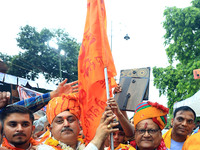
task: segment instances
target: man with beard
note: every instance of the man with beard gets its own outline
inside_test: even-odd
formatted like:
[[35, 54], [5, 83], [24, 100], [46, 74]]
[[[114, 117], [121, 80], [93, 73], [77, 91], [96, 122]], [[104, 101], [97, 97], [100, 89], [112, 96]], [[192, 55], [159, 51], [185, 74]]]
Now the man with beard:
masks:
[[38, 144], [38, 142], [34, 140], [31, 136], [35, 128], [33, 125], [34, 117], [32, 112], [28, 109], [22, 106], [16, 105], [11, 105], [13, 106], [8, 106], [3, 109], [1, 113], [2, 120], [3, 126], [3, 136], [4, 134], [3, 142], [1, 146], [9, 149], [16, 150], [29, 150], [34, 149], [33, 147]]
[[181, 150], [184, 143], [191, 133], [195, 126], [195, 122], [194, 124], [196, 118], [196, 114], [193, 109], [188, 106], [182, 106], [180, 107], [175, 109], [173, 116], [172, 123], [171, 121], [172, 128], [163, 135], [163, 137], [166, 147], [171, 150]]

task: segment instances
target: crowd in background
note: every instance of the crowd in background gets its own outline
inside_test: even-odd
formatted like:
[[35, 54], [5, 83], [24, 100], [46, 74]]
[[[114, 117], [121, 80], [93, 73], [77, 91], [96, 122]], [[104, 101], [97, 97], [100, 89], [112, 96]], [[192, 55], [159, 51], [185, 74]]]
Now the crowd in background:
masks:
[[[188, 106], [183, 106], [176, 109], [173, 114], [173, 118], [171, 121], [171, 128], [166, 130], [167, 116], [169, 109], [164, 106], [154, 102], [146, 101], [141, 102], [137, 105], [132, 121], [127, 116], [126, 111], [121, 111], [119, 108], [117, 103], [114, 98], [108, 99], [106, 108], [102, 116], [94, 137], [88, 144], [84, 139], [85, 137], [81, 124], [80, 118], [81, 114], [79, 102], [78, 88], [77, 81], [70, 83], [66, 83], [67, 79], [58, 85], [57, 89], [49, 93], [34, 97], [9, 105], [8, 106], [8, 101], [10, 98], [10, 92], [0, 92], [0, 115], [1, 145], [0, 150], [12, 149], [17, 150], [83, 150], [96, 150], [101, 149], [110, 150], [113, 145], [115, 150], [153, 150], [197, 150], [200, 145], [199, 121], [195, 126], [196, 114], [193, 109]], [[119, 93], [123, 89], [119, 86], [114, 89], [113, 93]], [[40, 109], [46, 105], [46, 112]], [[165, 134], [161, 131], [165, 129]]]

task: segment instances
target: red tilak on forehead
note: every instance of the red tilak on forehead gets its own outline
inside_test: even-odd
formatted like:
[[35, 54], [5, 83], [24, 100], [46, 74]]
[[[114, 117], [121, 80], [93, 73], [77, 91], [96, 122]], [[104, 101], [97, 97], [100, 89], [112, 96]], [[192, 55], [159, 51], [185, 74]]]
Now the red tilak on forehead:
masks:
[[147, 121], [144, 126], [145, 130], [146, 129], [148, 125]]

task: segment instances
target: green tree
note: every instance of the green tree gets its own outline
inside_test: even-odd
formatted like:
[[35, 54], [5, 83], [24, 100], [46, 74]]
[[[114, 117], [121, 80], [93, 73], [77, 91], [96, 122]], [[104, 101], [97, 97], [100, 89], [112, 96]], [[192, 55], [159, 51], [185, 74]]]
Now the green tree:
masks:
[[[69, 81], [77, 80], [78, 76], [77, 67], [78, 55], [80, 47], [80, 43], [77, 43], [75, 39], [69, 37], [68, 33], [61, 29], [54, 30], [50, 30], [45, 28], [38, 32], [35, 27], [27, 25], [20, 28], [21, 30], [18, 36], [17, 40], [18, 46], [24, 51], [19, 53], [19, 55], [13, 56], [13, 59], [11, 60], [10, 67], [8, 73], [21, 77], [27, 78], [33, 80], [38, 77], [39, 73], [42, 73], [45, 77], [47, 81], [56, 79], [60, 79], [59, 68], [59, 59], [61, 59], [61, 66], [62, 80], [67, 77]], [[58, 49], [49, 46], [48, 42], [55, 39]], [[65, 56], [60, 56], [60, 52], [62, 49], [65, 53]]]
[[176, 101], [180, 101], [185, 99], [195, 94], [200, 88], [200, 80], [194, 80], [193, 74], [193, 70], [200, 68], [200, 0], [192, 0], [192, 6], [184, 8], [169, 7], [165, 9], [164, 13], [165, 21], [163, 22], [163, 26], [166, 31], [164, 37], [165, 41], [164, 43], [166, 47], [166, 52], [168, 59], [170, 65], [165, 68], [159, 68], [155, 67], [153, 68], [154, 84], [159, 90], [159, 95], [166, 95], [168, 100], [168, 106], [171, 114], [173, 110], [173, 105]]
[[10, 56], [6, 54], [4, 54], [0, 52], [0, 59], [2, 59], [4, 63], [5, 62], [7, 64], [12, 60], [12, 56]]

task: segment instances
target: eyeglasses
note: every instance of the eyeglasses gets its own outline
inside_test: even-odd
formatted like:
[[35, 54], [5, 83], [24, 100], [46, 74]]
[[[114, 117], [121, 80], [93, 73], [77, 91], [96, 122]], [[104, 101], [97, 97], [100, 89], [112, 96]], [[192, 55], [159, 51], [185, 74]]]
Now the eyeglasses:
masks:
[[146, 132], [150, 135], [152, 135], [158, 132], [160, 129], [147, 129], [149, 130], [141, 129], [136, 129], [136, 132], [139, 134], [144, 135]]

